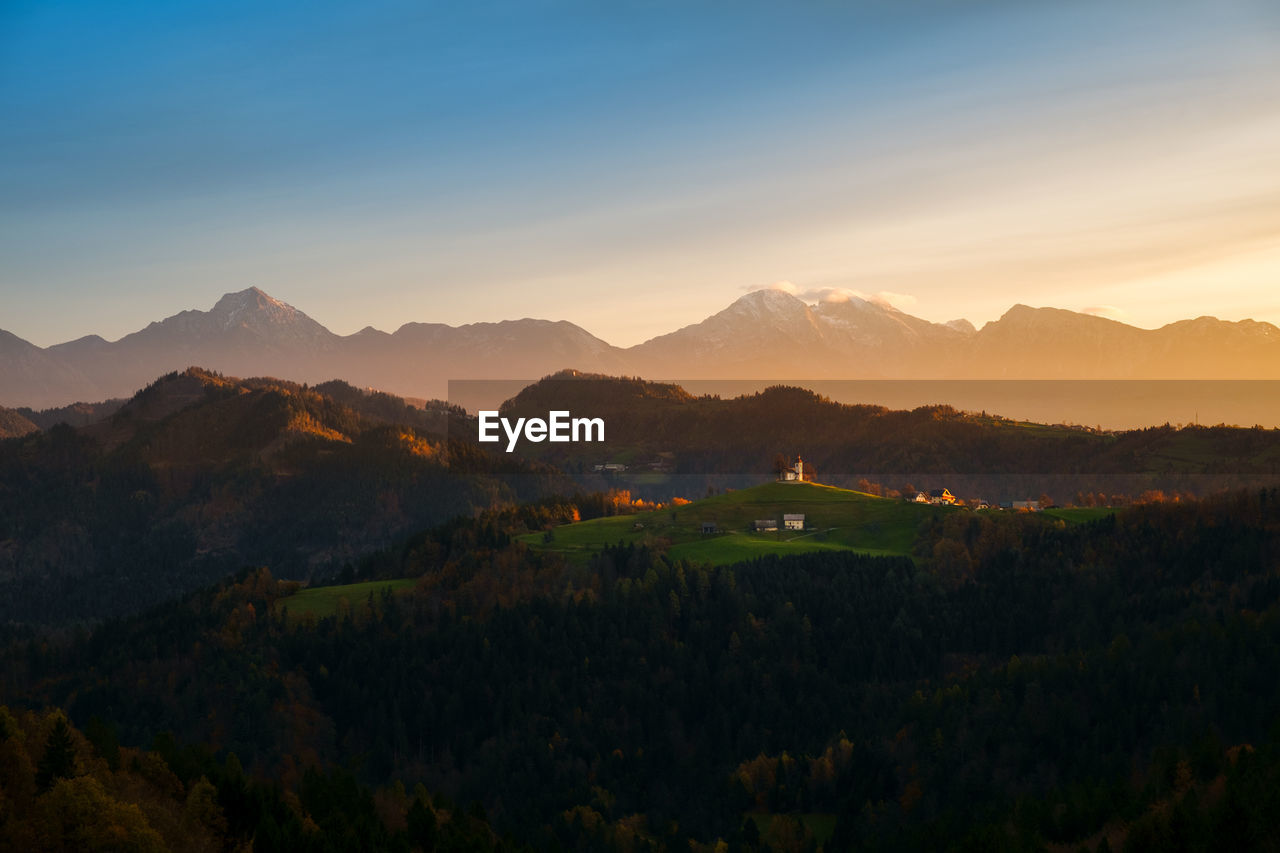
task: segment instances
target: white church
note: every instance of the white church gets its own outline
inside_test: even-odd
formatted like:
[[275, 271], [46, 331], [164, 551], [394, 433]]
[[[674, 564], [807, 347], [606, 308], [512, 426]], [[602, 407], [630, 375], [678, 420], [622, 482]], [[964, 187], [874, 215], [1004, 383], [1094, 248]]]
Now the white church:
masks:
[[803, 482], [804, 478], [803, 463], [802, 458], [798, 457], [795, 465], [784, 469], [779, 478], [779, 482]]

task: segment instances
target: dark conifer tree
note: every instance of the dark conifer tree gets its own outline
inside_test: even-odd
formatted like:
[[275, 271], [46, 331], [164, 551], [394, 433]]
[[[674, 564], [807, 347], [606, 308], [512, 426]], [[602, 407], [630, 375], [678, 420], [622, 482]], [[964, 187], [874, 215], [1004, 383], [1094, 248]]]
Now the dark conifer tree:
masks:
[[39, 790], [43, 792], [52, 787], [59, 778], [70, 778], [76, 774], [76, 752], [70, 729], [65, 718], [60, 713], [55, 721], [45, 745], [44, 753], [37, 765], [36, 783]]

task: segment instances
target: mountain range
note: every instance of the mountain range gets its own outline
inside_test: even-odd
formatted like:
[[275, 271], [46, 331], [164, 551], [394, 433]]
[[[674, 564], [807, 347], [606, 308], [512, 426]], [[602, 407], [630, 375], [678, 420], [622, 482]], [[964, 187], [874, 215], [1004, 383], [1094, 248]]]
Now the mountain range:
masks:
[[208, 311], [186, 310], [112, 342], [96, 335], [42, 348], [0, 329], [0, 406], [37, 408], [128, 396], [160, 374], [194, 365], [236, 375], [269, 375], [304, 383], [335, 379], [411, 397], [444, 398], [449, 379], [531, 379], [565, 368], [615, 375], [691, 379], [1280, 379], [1280, 329], [1268, 323], [1199, 317], [1148, 331], [1104, 318], [1057, 309], [1017, 305], [979, 330], [963, 320], [937, 324], [858, 297], [812, 304], [780, 290], [755, 290], [704, 320], [629, 348], [616, 347], [567, 321], [527, 319], [453, 326], [437, 323], [407, 323], [391, 334], [369, 327], [348, 336], [336, 335], [301, 311], [255, 288], [226, 294]]

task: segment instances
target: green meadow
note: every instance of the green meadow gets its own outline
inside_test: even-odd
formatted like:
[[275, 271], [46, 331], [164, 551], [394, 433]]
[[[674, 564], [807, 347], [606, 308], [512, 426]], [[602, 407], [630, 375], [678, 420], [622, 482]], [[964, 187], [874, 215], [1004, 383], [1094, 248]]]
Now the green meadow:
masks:
[[[954, 507], [912, 503], [814, 483], [770, 483], [656, 511], [594, 519], [517, 537], [534, 549], [561, 553], [576, 563], [585, 564], [591, 554], [618, 543], [646, 544], [665, 551], [674, 559], [728, 565], [762, 556], [824, 551], [850, 550], [870, 555], [910, 556], [921, 522], [938, 514], [965, 511]], [[347, 607], [359, 612], [371, 593], [377, 598], [387, 589], [398, 591], [414, 585], [414, 578], [307, 588], [277, 602], [277, 609], [287, 607], [291, 618], [333, 616]], [[1114, 509], [1076, 507], [1048, 509], [1042, 515], [1080, 524], [1113, 513]], [[805, 514], [806, 530], [752, 531], [756, 519], [776, 519], [781, 527], [784, 514]], [[703, 533], [703, 523], [714, 523], [717, 532]]]
[[[920, 523], [935, 514], [957, 511], [953, 508], [916, 504], [813, 483], [769, 483], [657, 511], [595, 519], [555, 528], [550, 534], [530, 534], [520, 538], [532, 547], [560, 552], [572, 559], [585, 560], [591, 553], [618, 542], [644, 544], [666, 549], [671, 557], [728, 564], [768, 554], [788, 554], [828, 550], [850, 550], [879, 555], [909, 555]], [[755, 532], [750, 528], [755, 519], [776, 519], [781, 527], [784, 514], [805, 514], [806, 531]], [[703, 523], [715, 523], [717, 533], [703, 533]]]
[[376, 599], [382, 595], [383, 591], [389, 589], [394, 592], [412, 586], [416, 579], [405, 579], [374, 581], [340, 585], [306, 588], [276, 602], [276, 609], [288, 608], [290, 618], [300, 618], [310, 614], [318, 619], [338, 614], [344, 608], [358, 609], [366, 603], [370, 594]]

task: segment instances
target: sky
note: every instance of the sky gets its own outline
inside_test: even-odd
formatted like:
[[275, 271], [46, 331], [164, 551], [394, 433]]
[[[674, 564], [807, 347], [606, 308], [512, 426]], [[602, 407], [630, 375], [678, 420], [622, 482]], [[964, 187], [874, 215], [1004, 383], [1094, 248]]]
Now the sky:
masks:
[[1271, 0], [1038, 1], [671, 0], [590, 2], [326, 2], [171, 2], [8, 0], [0, 6], [0, 327], [43, 347], [96, 332], [111, 340], [187, 308], [209, 309], [222, 293], [257, 286], [341, 334], [414, 322], [463, 323], [532, 317], [569, 320], [622, 347], [703, 319], [752, 289], [779, 286], [810, 300], [864, 294], [935, 322], [964, 317], [981, 326], [1017, 303], [1091, 312], [1146, 328], [1201, 315], [1280, 322], [1280, 5]]

